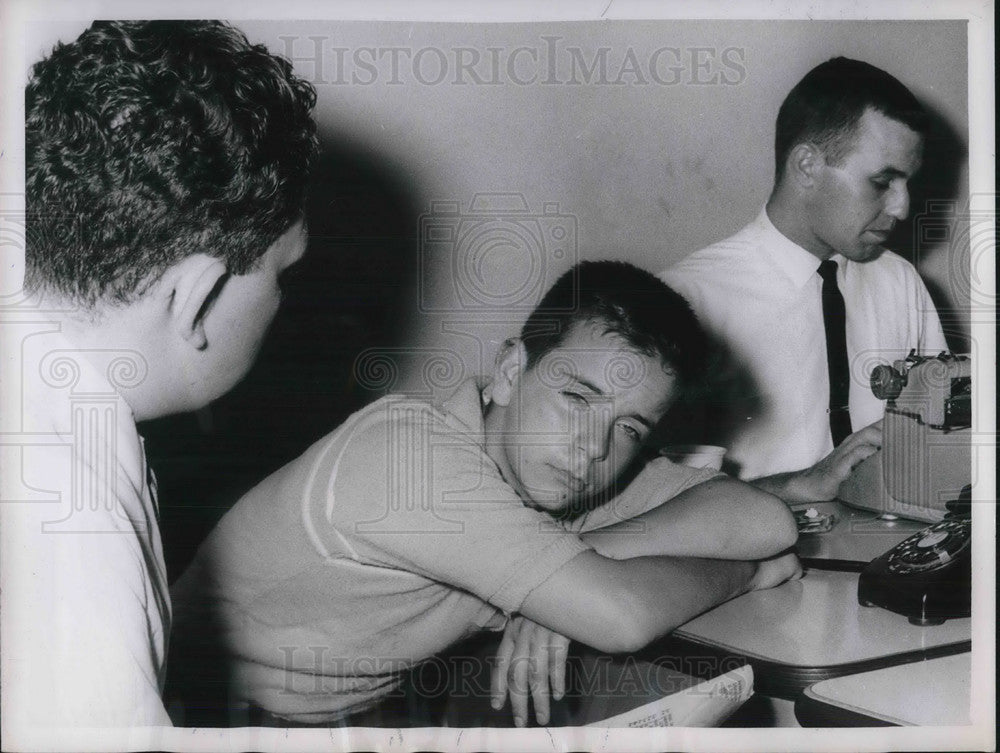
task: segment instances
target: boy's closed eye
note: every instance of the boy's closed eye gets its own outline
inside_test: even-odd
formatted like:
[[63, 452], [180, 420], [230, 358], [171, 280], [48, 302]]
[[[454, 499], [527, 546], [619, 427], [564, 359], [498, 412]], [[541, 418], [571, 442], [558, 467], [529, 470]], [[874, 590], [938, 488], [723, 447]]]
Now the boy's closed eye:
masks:
[[643, 441], [645, 432], [628, 422], [619, 422], [618, 427], [627, 438], [637, 443]]

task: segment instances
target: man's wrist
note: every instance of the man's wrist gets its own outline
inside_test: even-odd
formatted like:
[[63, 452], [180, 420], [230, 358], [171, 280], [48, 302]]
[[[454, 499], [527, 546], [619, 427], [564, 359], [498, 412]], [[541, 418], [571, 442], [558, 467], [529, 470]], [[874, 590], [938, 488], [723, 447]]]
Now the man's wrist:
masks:
[[808, 468], [789, 474], [785, 485], [786, 489], [786, 501], [790, 503], [800, 503], [817, 501], [817, 495], [813, 485], [810, 481], [810, 476], [812, 472], [812, 468]]
[[790, 504], [812, 501], [807, 493], [807, 485], [804, 481], [803, 476], [808, 473], [808, 469], [803, 471], [781, 473], [750, 480], [750, 484], [777, 497]]

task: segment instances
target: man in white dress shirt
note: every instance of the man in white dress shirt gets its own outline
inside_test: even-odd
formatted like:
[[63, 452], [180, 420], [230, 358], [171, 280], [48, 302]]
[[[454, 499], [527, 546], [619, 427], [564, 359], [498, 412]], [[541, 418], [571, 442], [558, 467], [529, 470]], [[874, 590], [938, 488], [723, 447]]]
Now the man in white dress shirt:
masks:
[[[690, 255], [660, 276], [689, 300], [703, 324], [719, 342], [733, 368], [721, 367], [723, 387], [712, 398], [721, 415], [711, 439], [728, 447], [727, 459], [744, 479], [752, 479], [791, 502], [830, 499], [853, 467], [879, 447], [883, 406], [867, 385], [872, 366], [905, 357], [911, 349], [932, 354], [947, 348], [938, 317], [924, 284], [912, 265], [883, 246], [894, 226], [909, 213], [908, 182], [920, 167], [927, 116], [913, 95], [890, 74], [860, 61], [836, 57], [816, 67], [797, 84], [780, 107], [776, 129], [776, 182], [765, 208], [755, 220], [732, 237]], [[832, 326], [830, 341], [846, 338], [840, 404], [832, 396], [826, 332]], [[843, 300], [840, 316], [832, 324], [824, 322], [824, 272]]]
[[306, 241], [302, 210], [309, 171], [317, 150], [312, 85], [293, 76], [291, 66], [227, 25], [216, 22], [97, 22], [72, 43], [59, 45], [34, 67], [25, 94], [26, 232], [24, 300], [4, 311], [5, 386], [18, 401], [3, 417], [2, 533], [3, 739], [13, 748], [50, 748], [59, 728], [130, 728], [171, 724], [161, 699], [171, 615], [155, 488], [135, 422], [202, 407], [232, 387], [248, 371], [280, 302], [279, 275], [304, 254]]

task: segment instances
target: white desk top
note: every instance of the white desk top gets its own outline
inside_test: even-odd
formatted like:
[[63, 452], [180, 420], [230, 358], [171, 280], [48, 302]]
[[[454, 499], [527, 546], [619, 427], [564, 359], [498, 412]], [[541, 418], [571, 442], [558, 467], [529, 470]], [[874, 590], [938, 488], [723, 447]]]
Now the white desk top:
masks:
[[830, 667], [930, 649], [971, 640], [971, 619], [950, 619], [941, 625], [921, 627], [910, 624], [906, 617], [875, 607], [862, 607], [857, 600], [858, 573], [811, 570], [801, 579], [770, 590], [752, 592], [725, 603], [674, 630], [675, 637], [723, 649], [727, 652], [791, 667]]
[[[803, 694], [811, 700], [866, 716], [900, 725], [941, 726], [969, 724], [971, 671], [971, 653], [963, 653], [821, 681], [806, 689]], [[925, 692], [913, 692], [921, 688]]]
[[792, 508], [796, 510], [814, 508], [823, 513], [834, 513], [837, 517], [837, 522], [831, 531], [824, 533], [801, 534], [797, 546], [800, 556], [817, 558], [851, 560], [868, 562], [880, 555], [915, 532], [927, 527], [929, 523], [904, 519], [892, 520], [880, 519], [878, 513], [850, 507], [840, 502], [828, 502], [796, 505]]

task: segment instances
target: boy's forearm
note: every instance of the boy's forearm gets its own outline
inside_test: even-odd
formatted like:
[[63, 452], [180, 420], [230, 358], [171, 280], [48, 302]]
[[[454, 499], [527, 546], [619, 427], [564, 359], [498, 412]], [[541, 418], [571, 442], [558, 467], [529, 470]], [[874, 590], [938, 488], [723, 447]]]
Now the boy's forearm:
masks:
[[802, 568], [795, 554], [787, 553], [778, 557], [752, 562], [690, 558], [646, 557], [619, 563], [629, 574], [630, 588], [628, 592], [634, 604], [628, 606], [648, 620], [645, 634], [640, 634], [640, 646], [656, 639], [713, 607], [750, 591], [773, 588], [802, 576]]
[[753, 589], [759, 563], [752, 561], [666, 557], [641, 557], [621, 564], [631, 570], [632, 596], [652, 610], [655, 621], [653, 632], [662, 635], [687, 622], [703, 612]]
[[561, 634], [605, 651], [620, 652], [637, 650], [708, 609], [755, 588], [759, 564], [755, 562], [673, 557], [643, 557], [613, 562], [591, 552], [574, 560], [571, 567], [565, 568], [534, 590], [525, 601], [520, 611], [531, 619]]
[[623, 559], [645, 556], [667, 556], [741, 560], [759, 559], [772, 556], [794, 545], [798, 535], [794, 519], [784, 503], [770, 494], [733, 479], [719, 478], [698, 485], [644, 514], [617, 524], [582, 534], [581, 538], [606, 558]]

